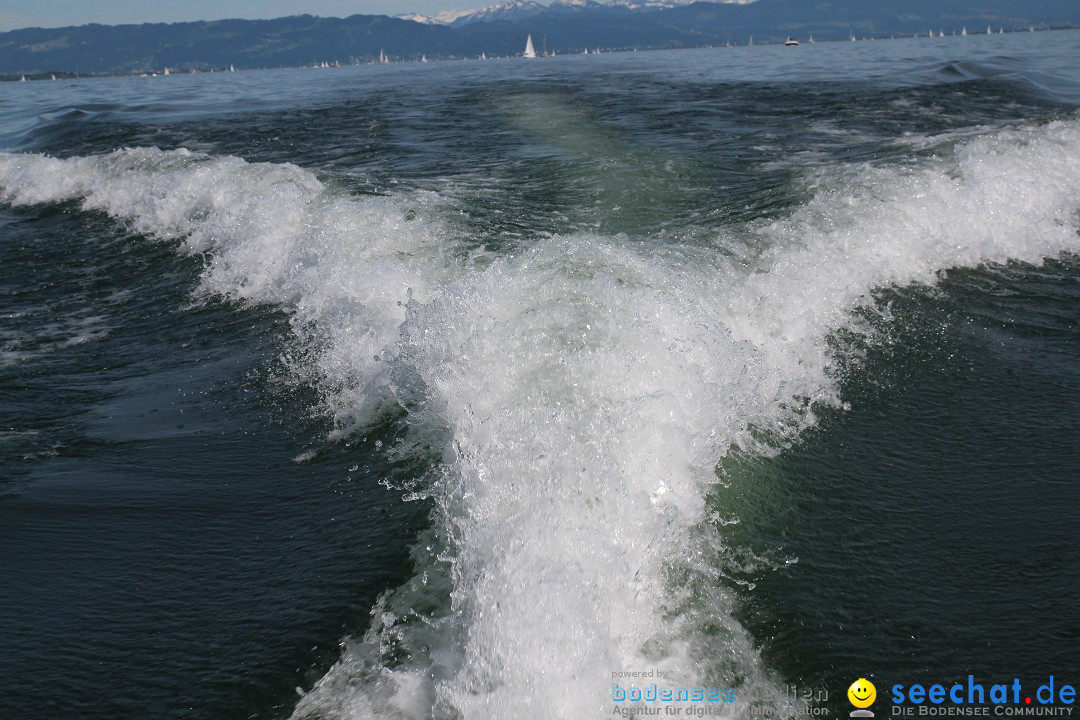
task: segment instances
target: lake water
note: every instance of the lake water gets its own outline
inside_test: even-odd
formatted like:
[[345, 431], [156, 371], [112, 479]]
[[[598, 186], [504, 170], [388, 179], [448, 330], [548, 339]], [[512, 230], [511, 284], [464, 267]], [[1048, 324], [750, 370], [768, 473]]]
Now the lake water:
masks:
[[[847, 687], [860, 676], [877, 684], [879, 718], [895, 684], [1020, 681], [1028, 694], [1045, 681], [1080, 682], [1080, 115], [1080, 30], [1003, 35], [394, 65], [0, 84], [0, 628], [0, 716], [7, 718], [601, 718], [649, 709], [748, 717], [847, 716]], [[618, 692], [651, 686], [722, 690], [720, 701], [620, 702]]]

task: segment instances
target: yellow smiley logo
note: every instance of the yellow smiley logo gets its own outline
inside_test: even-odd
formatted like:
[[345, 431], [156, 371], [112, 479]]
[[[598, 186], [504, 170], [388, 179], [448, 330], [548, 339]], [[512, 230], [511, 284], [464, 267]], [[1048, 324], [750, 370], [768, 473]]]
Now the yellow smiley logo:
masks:
[[874, 685], [864, 678], [860, 678], [849, 687], [847, 694], [849, 700], [853, 706], [860, 709], [869, 707], [876, 700], [876, 689]]

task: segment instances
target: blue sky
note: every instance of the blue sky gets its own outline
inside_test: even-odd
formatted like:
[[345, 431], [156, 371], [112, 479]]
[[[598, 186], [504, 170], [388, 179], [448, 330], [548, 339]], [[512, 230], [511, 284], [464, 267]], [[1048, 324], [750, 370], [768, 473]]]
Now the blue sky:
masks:
[[478, 8], [495, 4], [498, 0], [314, 0], [307, 2], [296, 0], [186, 0], [180, 2], [149, 2], [143, 0], [3, 0], [0, 4], [0, 31], [32, 26], [52, 27], [84, 24], [94, 22], [105, 24], [184, 21], [204, 19], [241, 18], [267, 18], [306, 13], [325, 16], [345, 16], [359, 13], [396, 15], [412, 11], [430, 14], [441, 10]]

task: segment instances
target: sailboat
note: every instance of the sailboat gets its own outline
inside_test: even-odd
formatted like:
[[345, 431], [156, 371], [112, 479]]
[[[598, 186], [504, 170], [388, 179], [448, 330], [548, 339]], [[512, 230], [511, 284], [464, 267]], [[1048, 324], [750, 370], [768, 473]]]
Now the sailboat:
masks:
[[992, 35], [993, 33], [991, 26], [988, 25], [987, 30], [987, 35]]
[[387, 56], [386, 57], [385, 53], [381, 48], [378, 63], [380, 65], [389, 63]]
[[968, 35], [969, 34], [967, 33], [966, 26], [962, 28], [961, 36], [963, 37], [967, 37]]
[[422, 54], [422, 56], [420, 60], [421, 63], [427, 63], [428, 61], [426, 57], [426, 54]]
[[523, 57], [528, 59], [532, 59], [537, 57], [537, 55], [533, 43], [532, 38], [530, 33], [527, 37], [526, 47], [523, 53]]

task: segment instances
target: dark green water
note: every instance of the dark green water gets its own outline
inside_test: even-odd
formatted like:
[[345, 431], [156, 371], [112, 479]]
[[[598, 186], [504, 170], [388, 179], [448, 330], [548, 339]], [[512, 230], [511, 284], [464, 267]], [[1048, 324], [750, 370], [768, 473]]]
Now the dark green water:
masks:
[[847, 685], [860, 676], [877, 683], [879, 718], [893, 684], [962, 682], [1077, 683], [1080, 389], [1080, 127], [1075, 59], [1080, 32], [1002, 36], [484, 62], [5, 85], [0, 139], [0, 628], [0, 715], [6, 718], [611, 717], [615, 674], [660, 669], [671, 686], [733, 688], [736, 700], [717, 705], [740, 717], [805, 716], [789, 687], [829, 693], [811, 711], [845, 717]]

